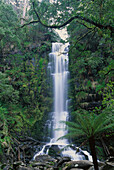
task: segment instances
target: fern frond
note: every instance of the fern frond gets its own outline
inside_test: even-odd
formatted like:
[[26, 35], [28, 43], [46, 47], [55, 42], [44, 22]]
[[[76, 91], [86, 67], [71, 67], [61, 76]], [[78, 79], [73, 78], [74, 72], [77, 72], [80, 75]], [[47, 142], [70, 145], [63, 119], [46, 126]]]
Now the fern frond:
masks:
[[114, 131], [114, 123], [112, 123], [108, 125], [99, 129], [99, 133], [105, 131], [103, 130], [113, 129]]
[[89, 136], [91, 133], [92, 128], [90, 118], [89, 119], [88, 115], [83, 115], [85, 116], [79, 115], [78, 116], [78, 121], [83, 131]]
[[68, 127], [73, 127], [79, 129], [81, 129], [80, 125], [78, 123], [66, 121], [67, 122], [65, 122]]
[[[99, 132], [103, 131], [103, 129], [109, 126], [109, 127], [113, 125], [114, 124], [110, 122], [110, 118], [108, 117], [107, 116], [105, 113], [101, 113], [100, 115], [96, 116], [96, 120], [95, 118], [93, 127], [94, 131], [94, 135]], [[108, 124], [109, 124], [109, 125], [108, 126]]]
[[75, 132], [69, 132], [69, 133], [57, 139], [57, 140], [66, 139], [67, 137], [67, 139], [71, 137], [75, 138], [76, 137], [81, 136], [85, 136], [83, 135], [79, 133], [79, 134]]
[[96, 134], [99, 130], [102, 125], [103, 127], [103, 124], [106, 119], [106, 114], [102, 114], [102, 112], [100, 115], [96, 115], [96, 117], [93, 121], [93, 127], [94, 131], [93, 134]]
[[[81, 129], [77, 129], [69, 127], [69, 129], [68, 127], [69, 133], [73, 133], [73, 132], [77, 134], [77, 136], [81, 135], [82, 136], [87, 134]], [[73, 136], [72, 135], [72, 137], [73, 137]]]

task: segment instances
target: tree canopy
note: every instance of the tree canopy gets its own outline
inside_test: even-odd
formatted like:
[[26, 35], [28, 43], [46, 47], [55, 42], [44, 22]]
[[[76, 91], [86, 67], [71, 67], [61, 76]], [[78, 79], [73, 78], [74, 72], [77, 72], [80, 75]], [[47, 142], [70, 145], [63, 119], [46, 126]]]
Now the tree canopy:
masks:
[[[64, 3], [60, 1], [55, 2], [52, 8], [54, 7], [56, 10], [56, 5], [58, 11], [56, 11], [56, 15], [53, 17], [56, 17], [55, 23], [59, 23], [50, 25], [48, 23], [46, 24], [44, 20], [45, 18], [45, 14], [44, 12], [44, 17], [42, 20], [36, 8], [37, 4], [36, 1], [32, 1], [32, 7], [35, 14], [36, 14], [37, 20], [33, 20], [21, 26], [23, 27], [26, 25], [27, 25], [35, 23], [39, 23], [46, 27], [51, 28], [60, 28], [65, 26], [72, 22], [73, 20], [77, 19], [83, 21], [88, 24], [92, 25], [101, 29], [107, 29], [111, 31], [112, 34], [113, 30], [113, 27], [112, 22], [113, 24], [113, 20], [112, 16], [109, 15], [109, 11], [108, 10], [110, 7], [110, 5], [113, 5], [113, 2], [110, 0], [110, 2], [106, 0], [105, 2], [101, 0], [97, 1], [98, 0], [92, 1], [87, 1], [89, 0], [84, 1], [82, 0], [80, 3], [74, 2], [72, 7], [69, 7], [70, 2]], [[67, 18], [69, 18], [64, 23], [63, 21]], [[48, 7], [46, 11], [47, 12], [51, 12], [50, 11], [50, 10], [48, 11]], [[64, 8], [69, 10], [67, 10], [63, 11], [64, 9]], [[63, 23], [59, 22], [62, 20]], [[60, 3], [60, 8], [58, 7], [59, 5]], [[56, 16], [59, 15], [59, 17]], [[106, 20], [107, 17], [107, 22]], [[50, 24], [50, 19], [49, 22]], [[60, 11], [60, 15], [59, 13]], [[70, 17], [69, 16], [70, 13]], [[62, 13], [61, 11], [62, 10]]]

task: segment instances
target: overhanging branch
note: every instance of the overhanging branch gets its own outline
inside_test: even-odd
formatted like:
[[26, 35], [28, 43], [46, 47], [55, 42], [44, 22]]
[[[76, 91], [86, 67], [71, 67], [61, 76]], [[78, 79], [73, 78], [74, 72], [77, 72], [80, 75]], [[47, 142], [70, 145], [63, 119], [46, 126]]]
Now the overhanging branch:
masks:
[[39, 20], [28, 22], [30, 23], [26, 23], [20, 27], [23, 27], [27, 25], [29, 25], [35, 23], [39, 23], [44, 26], [48, 28], [56, 28], [54, 29], [58, 28], [58, 29], [63, 27], [67, 25], [73, 21], [73, 20], [78, 19], [83, 21], [87, 21], [86, 22], [95, 26], [101, 29], [109, 29], [112, 33], [113, 31], [113, 27], [109, 25], [103, 25], [99, 23], [97, 23], [92, 20], [88, 18], [77, 15], [76, 15], [72, 17], [62, 24], [58, 25], [50, 25], [46, 24], [41, 20], [39, 15], [35, 8], [35, 6], [34, 2], [32, 2], [33, 8], [34, 11], [38, 19]]

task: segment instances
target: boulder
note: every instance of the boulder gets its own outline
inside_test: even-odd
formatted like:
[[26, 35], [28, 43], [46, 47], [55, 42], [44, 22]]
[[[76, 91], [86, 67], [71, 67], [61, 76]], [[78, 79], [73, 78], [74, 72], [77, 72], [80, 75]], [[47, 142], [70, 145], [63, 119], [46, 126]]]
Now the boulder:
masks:
[[34, 162], [31, 164], [29, 165], [32, 166], [34, 169], [35, 167], [38, 168], [44, 167], [45, 169], [45, 167], [50, 168], [54, 167], [51, 165], [49, 164], [51, 163], [39, 162]]
[[71, 158], [68, 157], [64, 157], [60, 159], [56, 165], [56, 167], [62, 167], [63, 164], [67, 162], [71, 161]]
[[99, 168], [100, 167], [101, 167], [105, 165], [105, 163], [100, 161], [98, 163]]
[[107, 163], [103, 166], [102, 170], [114, 170], [114, 162], [105, 162]]
[[61, 156], [61, 150], [58, 145], [51, 145], [51, 148], [50, 146], [48, 154], [53, 157], [55, 158], [59, 156]]
[[50, 156], [48, 155], [38, 155], [37, 157], [36, 155], [35, 161], [40, 162], [56, 162], [56, 160]]
[[84, 169], [76, 168], [72, 168], [69, 170], [82, 170]]
[[72, 168], [83, 169], [89, 169], [92, 165], [93, 167], [93, 163], [87, 160], [82, 160], [78, 161], [73, 161], [67, 162], [65, 166], [66, 166], [65, 170], [68, 170]]
[[25, 167], [20, 165], [18, 169], [19, 170], [34, 170], [34, 168], [30, 167]]
[[[94, 166], [93, 166], [88, 169], [89, 170], [94, 170]], [[99, 168], [99, 170], [100, 170], [100, 169]]]
[[108, 162], [114, 162], [114, 157], [110, 157], [105, 161]]
[[21, 161], [17, 161], [13, 163], [13, 168], [16, 169], [21, 165], [22, 166], [27, 166]]
[[32, 167], [36, 167], [41, 166], [46, 167], [44, 166], [48, 165], [42, 162], [32, 162], [34, 163], [30, 164]]

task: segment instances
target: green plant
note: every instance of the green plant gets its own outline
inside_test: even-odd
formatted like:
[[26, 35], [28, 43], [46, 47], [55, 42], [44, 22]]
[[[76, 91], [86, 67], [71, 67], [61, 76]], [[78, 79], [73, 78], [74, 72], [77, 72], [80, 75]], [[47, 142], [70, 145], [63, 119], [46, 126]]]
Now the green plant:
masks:
[[107, 116], [107, 114], [106, 113], [102, 113], [98, 115], [94, 114], [90, 113], [92, 114], [87, 114], [81, 115], [80, 113], [77, 117], [77, 122], [68, 122], [70, 121], [64, 122], [67, 126], [69, 131], [68, 134], [62, 137], [61, 138], [61, 139], [66, 138], [72, 137], [73, 138], [80, 137], [84, 137], [88, 140], [91, 152], [91, 153], [93, 160], [95, 170], [98, 170], [97, 155], [96, 156], [95, 142], [95, 138], [98, 137], [105, 131], [105, 132], [110, 129], [114, 128], [114, 116]]

